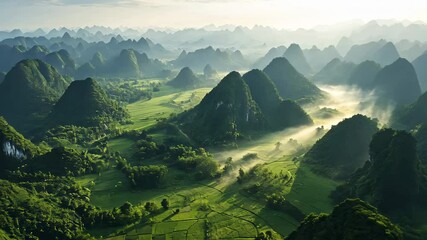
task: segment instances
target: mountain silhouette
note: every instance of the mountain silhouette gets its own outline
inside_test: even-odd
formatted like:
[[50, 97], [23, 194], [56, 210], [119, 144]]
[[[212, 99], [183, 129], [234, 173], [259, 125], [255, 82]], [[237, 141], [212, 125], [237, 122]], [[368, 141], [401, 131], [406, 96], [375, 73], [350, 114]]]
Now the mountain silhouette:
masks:
[[294, 68], [286, 58], [280, 57], [282, 58], [276, 58], [263, 70], [269, 77], [274, 83], [280, 95], [284, 99], [290, 99], [294, 100], [316, 98], [322, 96], [322, 91], [313, 84]]
[[374, 133], [378, 130], [377, 125], [378, 123], [367, 117], [359, 114], [349, 118], [345, 119], [330, 129], [322, 138], [318, 140], [304, 156], [304, 161], [312, 165], [314, 170], [317, 172], [332, 178], [343, 179], [349, 176], [358, 168], [362, 166], [369, 157], [369, 144]]
[[187, 89], [193, 89], [199, 86], [200, 86], [201, 82], [200, 80], [193, 72], [189, 67], [184, 67], [186, 68], [181, 69], [177, 76], [169, 82], [167, 84], [174, 87], [178, 88]]
[[57, 101], [68, 86], [69, 81], [62, 77], [54, 67], [40, 60], [23, 60], [14, 66], [7, 74], [4, 80], [0, 86], [0, 114], [4, 116], [8, 122], [15, 126], [19, 130], [28, 130], [29, 125], [34, 125], [42, 117], [48, 114], [55, 102]]
[[293, 43], [288, 47], [283, 55], [295, 68], [297, 71], [305, 75], [309, 74], [313, 71], [312, 70], [307, 61], [302, 50], [298, 44]]
[[83, 80], [77, 80], [72, 82], [63, 95], [55, 105], [49, 117], [50, 122], [54, 123], [54, 125], [67, 125], [90, 126], [96, 126], [109, 123], [113, 121], [120, 121], [127, 117], [127, 113], [122, 107], [118, 106], [118, 103], [110, 99], [104, 91], [96, 81], [90, 78]]
[[335, 58], [330, 62], [319, 72], [317, 74], [313, 76], [313, 80], [317, 83], [325, 84], [338, 85], [343, 85], [348, 83], [348, 80], [351, 73], [352, 73], [356, 66], [354, 63], [346, 62], [344, 62], [337, 58]]
[[398, 240], [403, 239], [403, 234], [399, 227], [391, 222], [388, 218], [380, 214], [376, 208], [365, 202], [359, 199], [348, 199], [333, 208], [332, 214], [311, 214], [306, 217], [297, 230], [291, 233], [285, 240], [304, 240], [308, 239], [325, 240], [359, 239], [374, 240]]
[[377, 63], [376, 62], [367, 60], [363, 62], [356, 66], [349, 77], [348, 84], [351, 85], [356, 86], [362, 89], [367, 90], [372, 90], [374, 87], [374, 82], [376, 77], [378, 73], [381, 69], [381, 66]]
[[377, 75], [374, 81], [375, 90], [376, 90], [380, 98], [379, 100], [388, 102], [394, 104], [409, 104], [413, 102], [421, 95], [421, 91], [417, 76], [413, 66], [406, 59], [400, 58], [393, 63], [383, 68]]

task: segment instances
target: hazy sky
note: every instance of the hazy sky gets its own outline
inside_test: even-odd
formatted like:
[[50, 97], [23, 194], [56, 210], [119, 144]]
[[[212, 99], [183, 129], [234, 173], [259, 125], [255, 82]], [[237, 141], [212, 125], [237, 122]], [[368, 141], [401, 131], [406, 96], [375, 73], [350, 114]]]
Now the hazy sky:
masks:
[[358, 19], [366, 21], [377, 19], [419, 20], [427, 22], [427, 0], [421, 0], [332, 0], [150, 0], [15, 0], [0, 0], [0, 30], [18, 28], [25, 29], [48, 28], [64, 26], [69, 27], [76, 27], [98, 25], [117, 27], [139, 27], [143, 28], [152, 26], [182, 28], [187, 27], [199, 27], [210, 24], [221, 25], [230, 24], [252, 26], [256, 24], [265, 25], [280, 28], [294, 29], [299, 27], [308, 28], [318, 25], [333, 24]]

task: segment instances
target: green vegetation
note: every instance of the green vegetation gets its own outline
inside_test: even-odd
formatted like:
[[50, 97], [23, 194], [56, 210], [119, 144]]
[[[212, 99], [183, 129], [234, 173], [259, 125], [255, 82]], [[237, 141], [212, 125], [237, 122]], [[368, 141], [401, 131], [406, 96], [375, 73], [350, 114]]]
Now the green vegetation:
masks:
[[181, 169], [190, 172], [194, 172], [195, 178], [199, 180], [204, 179], [208, 179], [216, 177], [220, 175], [218, 163], [214, 160], [212, 155], [205, 151], [205, 149], [201, 148], [194, 150], [190, 147], [186, 147], [182, 145], [178, 145], [169, 149], [168, 153], [168, 160], [174, 162]]
[[249, 137], [251, 132], [262, 130], [265, 122], [258, 106], [252, 98], [249, 88], [237, 72], [233, 72], [229, 74], [210, 92], [203, 99], [195, 108], [179, 116], [179, 122], [183, 124], [183, 130], [197, 142], [204, 145], [221, 144], [225, 144], [242, 138]]
[[0, 196], [2, 200], [0, 204], [1, 209], [0, 214], [0, 224], [3, 231], [12, 239], [22, 239], [26, 238], [33, 239], [74, 239], [83, 236], [83, 224], [76, 214], [72, 210], [61, 208], [58, 201], [52, 201], [48, 194], [43, 194], [28, 190], [14, 183], [4, 180], [0, 180]]
[[371, 161], [367, 161], [364, 166], [356, 171], [350, 178], [348, 182], [337, 188], [333, 196], [338, 201], [347, 197], [358, 197], [364, 199], [376, 206], [383, 212], [397, 216], [400, 214], [406, 219], [411, 216], [414, 206], [425, 201], [425, 194], [427, 190], [424, 176], [424, 167], [419, 161], [416, 152], [416, 140], [409, 133], [402, 131], [397, 131], [390, 129], [383, 129], [374, 135], [369, 147], [370, 157]]
[[390, 121], [392, 126], [408, 130], [413, 129], [418, 125], [422, 124], [427, 122], [427, 108], [426, 110], [427, 102], [427, 93], [424, 93], [413, 103], [409, 105], [398, 108], [394, 111], [392, 117]]
[[301, 101], [319, 98], [322, 96], [322, 91], [307, 79], [292, 66], [286, 58], [275, 58], [263, 71], [269, 76], [274, 83], [281, 97], [284, 99], [300, 100]]
[[417, 141], [417, 152], [421, 162], [426, 165], [427, 161], [427, 123], [424, 123], [419, 127], [414, 135]]
[[21, 161], [32, 158], [38, 155], [42, 152], [40, 148], [27, 139], [18, 132], [11, 126], [8, 123], [3, 117], [0, 117], [0, 161], [1, 165], [0, 172], [0, 177], [4, 172], [6, 170], [12, 170], [18, 167], [21, 163]]
[[95, 80], [89, 78], [85, 80], [73, 81], [64, 94], [55, 105], [49, 117], [51, 122], [56, 126], [61, 125], [95, 126], [99, 126], [103, 124], [107, 124], [115, 121], [119, 121], [123, 122], [128, 117], [128, 113], [114, 101], [109, 98], [104, 91]]
[[67, 50], [61, 49], [61, 50], [47, 54], [44, 58], [45, 61], [50, 64], [58, 70], [62, 75], [67, 76], [73, 76], [76, 69], [76, 64]]
[[[157, 88], [155, 86], [159, 84], [151, 83], [148, 85], [152, 88], [150, 90], [138, 88], [135, 84], [131, 84], [130, 81], [119, 81], [103, 80], [98, 80], [98, 81], [108, 96], [114, 100], [118, 101], [120, 103], [133, 103], [143, 99], [152, 99], [152, 89]], [[131, 81], [134, 83], [139, 81]]]
[[86, 152], [82, 152], [77, 150], [61, 147], [59, 148], [54, 148], [49, 152], [43, 155], [34, 158], [27, 162], [27, 172], [42, 172], [49, 173], [60, 176], [65, 176], [67, 175], [76, 176], [84, 174], [93, 173], [98, 171], [102, 168], [103, 162], [100, 160], [95, 160], [93, 156], [92, 156]]
[[274, 83], [270, 80], [266, 74], [259, 70], [252, 70], [242, 76], [248, 86], [254, 100], [260, 108], [267, 122], [267, 128], [274, 130], [281, 130], [288, 127], [293, 127], [301, 125], [308, 125], [312, 124], [312, 121], [305, 111], [297, 104], [291, 100], [287, 100], [283, 101], [279, 95]]
[[167, 84], [177, 88], [186, 89], [193, 89], [198, 87], [201, 83], [200, 78], [196, 77], [192, 70], [188, 67], [186, 67], [181, 69], [177, 76], [169, 82]]
[[342, 179], [349, 176], [358, 168], [362, 166], [369, 158], [369, 144], [374, 133], [378, 130], [376, 121], [372, 120], [365, 116], [359, 114], [344, 120], [335, 126], [334, 126], [319, 140], [312, 147], [304, 156], [304, 162], [310, 164], [317, 173], [333, 178]]
[[253, 70], [245, 74], [242, 79], [239, 73], [233, 72], [229, 74], [194, 108], [182, 114], [177, 117], [179, 124], [183, 125], [182, 129], [193, 140], [198, 144], [207, 145], [226, 145], [233, 144], [239, 140], [246, 140], [257, 137], [257, 135], [274, 130], [281, 130], [285, 128], [312, 124], [312, 119], [293, 101], [284, 101], [280, 98], [274, 85], [268, 77], [262, 72], [258, 70]]
[[[414, 122], [406, 121], [414, 134], [384, 129], [377, 134], [379, 122], [360, 115], [345, 119], [324, 135], [326, 130], [341, 118], [357, 111], [353, 100], [338, 99], [334, 92], [326, 102], [326, 94], [301, 74], [313, 74], [310, 64], [317, 70], [339, 54], [333, 46], [320, 51], [315, 47], [303, 51], [297, 44], [272, 50], [260, 63], [278, 56], [263, 70], [251, 70], [242, 76], [237, 72], [220, 72], [231, 68], [245, 69], [248, 65], [239, 50], [205, 48], [191, 53], [184, 52], [175, 60], [171, 59], [174, 54], [148, 39], [124, 40], [120, 35], [112, 37], [109, 42], [88, 42], [79, 37], [99, 27], [92, 27], [78, 32], [62, 33], [64, 37], [42, 38], [13, 38], [5, 40], [0, 47], [0, 70], [13, 67], [5, 59], [17, 62], [25, 57], [46, 60], [25, 60], [15, 65], [0, 86], [0, 118], [0, 239], [282, 239], [290, 234], [289, 239], [360, 239], [366, 236], [377, 239], [421, 239], [427, 232], [425, 203], [427, 194], [426, 167], [418, 161], [417, 154], [423, 159], [427, 133], [422, 108], [422, 100], [404, 109], [414, 108]], [[333, 60], [317, 76], [330, 83], [346, 82], [355, 64]], [[368, 62], [360, 64], [354, 81], [368, 85], [377, 83], [373, 76], [377, 65]], [[377, 55], [383, 57], [394, 47], [388, 43]], [[360, 197], [380, 210], [358, 200], [344, 200], [349, 197]], [[395, 63], [394, 67], [408, 73], [406, 64]], [[87, 80], [70, 81], [59, 74], [66, 76]], [[400, 224], [398, 228], [379, 212]], [[16, 125], [25, 137], [10, 125]], [[335, 203], [344, 201], [333, 210]], [[187, 65], [197, 70], [198, 76]], [[310, 117], [304, 109], [313, 113]]]
[[49, 112], [55, 103], [68, 86], [69, 82], [60, 75], [55, 68], [48, 64], [39, 60], [25, 60], [16, 64], [8, 73], [0, 86], [0, 113], [4, 118], [18, 129], [28, 131], [40, 122]]
[[113, 136], [118, 134], [119, 130], [115, 129], [115, 125], [111, 124], [108, 129], [100, 127], [83, 127], [72, 125], [58, 126], [54, 128], [50, 129], [43, 133], [44, 136], [35, 139], [48, 144], [52, 147], [60, 147], [62, 146], [78, 148], [91, 148], [94, 141], [104, 138], [108, 136]]
[[374, 87], [374, 81], [376, 76], [381, 69], [381, 66], [377, 63], [373, 61], [368, 60], [361, 63], [355, 67], [355, 68], [349, 77], [348, 84], [356, 86], [362, 89], [368, 90], [372, 90]]
[[413, 66], [405, 58], [400, 58], [389, 65], [384, 67], [381, 71], [379, 71], [374, 81], [374, 85], [377, 92], [378, 96], [380, 96], [379, 103], [388, 103], [400, 105], [405, 104], [410, 104], [416, 101], [417, 98], [421, 95], [421, 91], [417, 76]]
[[24, 158], [31, 158], [39, 154], [40, 150], [37, 146], [36, 146], [30, 141], [26, 139], [23, 135], [18, 132], [10, 125], [8, 123], [3, 117], [0, 117], [0, 143], [3, 147], [2, 156], [4, 157], [5, 155], [11, 153], [9, 152], [4, 152], [5, 148], [4, 147], [6, 143], [10, 143], [14, 147], [16, 151], [21, 151], [26, 157]]
[[392, 240], [403, 239], [402, 231], [386, 217], [378, 213], [377, 209], [366, 203], [358, 199], [348, 199], [335, 207], [331, 214], [311, 214], [307, 216], [295, 232], [291, 233], [285, 240], [300, 240], [309, 239], [330, 240], [353, 239]]
[[168, 118], [172, 114], [176, 114], [188, 109], [197, 105], [207, 92], [211, 90], [210, 88], [202, 88], [199, 89], [175, 93], [176, 89], [165, 89], [164, 92], [172, 91], [171, 93], [153, 98], [149, 100], [143, 100], [127, 105], [127, 109], [130, 113], [132, 124], [125, 125], [125, 129], [146, 129], [155, 125], [159, 120]]
[[152, 166], [135, 166], [131, 167], [126, 165], [122, 170], [127, 176], [132, 185], [139, 188], [154, 188], [158, 187], [163, 179], [167, 172], [167, 167], [162, 165], [158, 166], [150, 165]]

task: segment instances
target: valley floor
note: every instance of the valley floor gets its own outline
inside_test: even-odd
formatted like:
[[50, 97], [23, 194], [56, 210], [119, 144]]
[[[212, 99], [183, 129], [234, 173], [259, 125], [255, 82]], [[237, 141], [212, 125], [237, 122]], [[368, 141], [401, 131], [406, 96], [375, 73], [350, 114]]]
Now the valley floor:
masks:
[[[314, 116], [324, 108], [337, 110], [334, 116], [315, 118], [313, 126], [290, 129], [265, 136], [258, 140], [249, 142], [233, 150], [209, 149], [217, 161], [223, 163], [230, 156], [233, 160], [233, 171], [213, 181], [196, 182], [188, 178], [185, 172], [171, 168], [167, 175], [167, 184], [160, 189], [137, 191], [128, 186], [126, 177], [119, 170], [109, 169], [97, 175], [89, 175], [78, 178], [79, 183], [90, 188], [92, 192], [91, 199], [93, 204], [105, 209], [110, 209], [120, 206], [127, 201], [133, 204], [143, 204], [148, 201], [159, 204], [166, 197], [170, 203], [170, 208], [151, 216], [149, 223], [138, 223], [122, 228], [98, 229], [91, 231], [94, 236], [110, 239], [253, 239], [262, 231], [273, 230], [274, 234], [285, 236], [298, 227], [299, 221], [289, 214], [266, 207], [266, 200], [244, 191], [236, 179], [240, 168], [246, 171], [257, 164], [276, 175], [284, 173], [291, 177], [287, 182], [275, 180], [270, 184], [280, 189], [287, 200], [305, 214], [312, 212], [330, 212], [333, 206], [328, 196], [339, 183], [315, 174], [306, 166], [299, 161], [300, 156], [329, 128], [343, 119], [356, 113], [370, 110], [358, 110], [360, 93], [340, 88], [326, 86], [321, 89], [330, 94], [331, 100], [316, 106], [308, 106], [305, 111]], [[151, 100], [137, 102], [128, 106], [134, 125], [125, 126], [131, 129], [144, 129], [154, 124], [158, 118], [168, 117], [172, 113], [178, 113], [197, 104], [210, 89], [198, 89], [179, 93], [174, 93], [155, 97]], [[108, 147], [114, 151], [118, 151], [125, 157], [131, 160], [135, 151], [135, 144], [131, 139], [121, 138], [110, 141]], [[247, 153], [256, 153], [258, 158], [246, 161], [241, 158]], [[155, 139], [163, 139], [160, 133]], [[173, 213], [176, 209], [180, 210], [178, 214]], [[143, 164], [156, 164], [156, 161]]]

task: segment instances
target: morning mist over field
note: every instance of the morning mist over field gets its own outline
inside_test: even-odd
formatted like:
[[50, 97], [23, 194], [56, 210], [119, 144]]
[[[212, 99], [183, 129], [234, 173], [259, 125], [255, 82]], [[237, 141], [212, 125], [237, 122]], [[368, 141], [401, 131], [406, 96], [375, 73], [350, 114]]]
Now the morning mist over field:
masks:
[[116, 240], [139, 239], [156, 240], [160, 239], [351, 240], [427, 240], [427, 3], [423, 1], [376, 1], [200, 0], [16, 0], [0, 2], [0, 239]]

